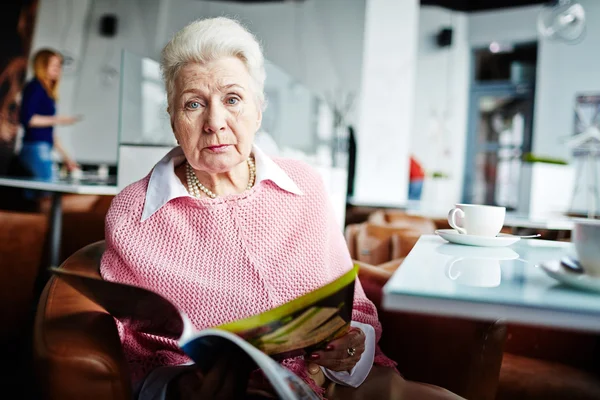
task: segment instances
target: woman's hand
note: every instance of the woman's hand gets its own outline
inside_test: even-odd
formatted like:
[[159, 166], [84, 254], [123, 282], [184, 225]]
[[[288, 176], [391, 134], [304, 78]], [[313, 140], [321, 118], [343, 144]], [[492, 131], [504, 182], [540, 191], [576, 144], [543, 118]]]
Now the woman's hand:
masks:
[[332, 371], [350, 371], [357, 363], [360, 359], [365, 349], [365, 335], [360, 328], [351, 327], [347, 334], [329, 343], [324, 350], [314, 352], [306, 358], [311, 362], [320, 365]]
[[72, 172], [78, 169], [79, 169], [79, 164], [72, 160], [67, 158], [68, 159], [63, 160], [64, 163], [66, 167], [69, 172]]
[[71, 125], [79, 121], [82, 118], [77, 117], [67, 116], [57, 116], [55, 117], [57, 125]]

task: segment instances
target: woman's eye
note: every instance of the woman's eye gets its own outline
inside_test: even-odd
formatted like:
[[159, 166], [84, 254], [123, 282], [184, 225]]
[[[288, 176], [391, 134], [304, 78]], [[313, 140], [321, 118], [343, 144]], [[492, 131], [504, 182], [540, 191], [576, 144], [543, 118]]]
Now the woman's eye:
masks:
[[228, 97], [226, 101], [228, 105], [236, 105], [240, 101], [239, 98], [235, 97]]
[[187, 108], [192, 109], [196, 109], [200, 108], [200, 103], [196, 101], [192, 101], [187, 104]]

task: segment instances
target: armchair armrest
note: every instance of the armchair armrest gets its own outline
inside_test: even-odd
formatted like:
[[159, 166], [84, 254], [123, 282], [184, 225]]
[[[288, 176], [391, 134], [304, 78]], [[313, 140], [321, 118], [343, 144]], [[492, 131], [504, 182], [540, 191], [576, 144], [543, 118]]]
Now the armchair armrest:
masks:
[[379, 271], [379, 267], [361, 265], [359, 277], [367, 297], [375, 303], [383, 329], [383, 333], [379, 344], [383, 352], [398, 363], [398, 370], [408, 379], [442, 386], [468, 399], [495, 399], [498, 384], [506, 333], [506, 325], [495, 321], [476, 321], [461, 319], [383, 310], [381, 306], [383, 281], [382, 277], [385, 272]]
[[[46, 286], [40, 298], [34, 326], [34, 362], [42, 392], [46, 398], [55, 399], [131, 399], [131, 384], [116, 325], [112, 316], [59, 279], [52, 277]], [[98, 264], [104, 248], [103, 242], [87, 246], [73, 255], [63, 264], [62, 268], [98, 274]]]
[[394, 272], [404, 260], [404, 258], [397, 258], [375, 266], [364, 262], [353, 260], [355, 264], [359, 265], [359, 277], [362, 283], [365, 281], [376, 283], [381, 289]]

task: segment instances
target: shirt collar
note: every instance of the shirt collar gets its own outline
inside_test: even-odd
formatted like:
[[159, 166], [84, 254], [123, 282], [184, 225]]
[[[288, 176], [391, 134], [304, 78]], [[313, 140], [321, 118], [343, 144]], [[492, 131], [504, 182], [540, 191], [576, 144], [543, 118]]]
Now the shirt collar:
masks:
[[[177, 146], [170, 151], [156, 164], [151, 173], [146, 193], [145, 202], [141, 220], [142, 222], [149, 218], [156, 212], [171, 200], [180, 197], [191, 197], [187, 190], [175, 173], [175, 168], [185, 161], [185, 156], [181, 147]], [[266, 179], [271, 181], [285, 191], [298, 195], [303, 195], [302, 191], [283, 169], [258, 147], [259, 146], [253, 145], [253, 152], [256, 168], [255, 186]]]

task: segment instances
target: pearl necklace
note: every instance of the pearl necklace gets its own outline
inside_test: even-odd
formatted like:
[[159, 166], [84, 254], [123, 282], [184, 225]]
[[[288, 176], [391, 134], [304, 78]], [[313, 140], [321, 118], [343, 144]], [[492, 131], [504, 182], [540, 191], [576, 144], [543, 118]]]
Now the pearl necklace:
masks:
[[[191, 195], [196, 198], [201, 198], [201, 192], [207, 196], [213, 199], [217, 197], [217, 195], [201, 183], [198, 179], [193, 169], [190, 164], [186, 162], [186, 178], [187, 182], [188, 190]], [[249, 169], [249, 180], [245, 190], [248, 190], [252, 188], [255, 182], [255, 173], [256, 171], [253, 157], [249, 157], [247, 161]]]

